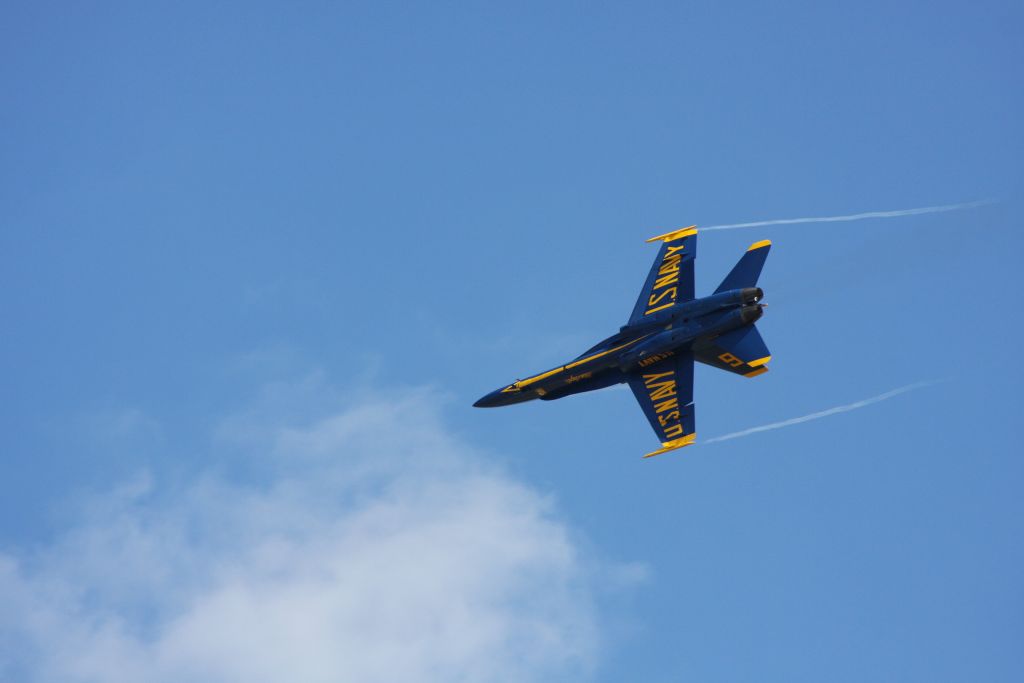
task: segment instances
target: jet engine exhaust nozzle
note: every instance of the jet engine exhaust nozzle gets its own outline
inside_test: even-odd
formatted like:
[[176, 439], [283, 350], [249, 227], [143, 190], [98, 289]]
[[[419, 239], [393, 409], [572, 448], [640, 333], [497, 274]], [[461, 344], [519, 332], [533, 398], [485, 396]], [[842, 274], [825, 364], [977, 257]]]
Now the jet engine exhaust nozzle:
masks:
[[742, 303], [747, 305], [759, 303], [763, 298], [764, 294], [762, 289], [758, 287], [748, 287], [741, 290]]
[[741, 309], [741, 319], [744, 324], [754, 323], [763, 316], [763, 310], [762, 306], [758, 304], [753, 305], [746, 306]]

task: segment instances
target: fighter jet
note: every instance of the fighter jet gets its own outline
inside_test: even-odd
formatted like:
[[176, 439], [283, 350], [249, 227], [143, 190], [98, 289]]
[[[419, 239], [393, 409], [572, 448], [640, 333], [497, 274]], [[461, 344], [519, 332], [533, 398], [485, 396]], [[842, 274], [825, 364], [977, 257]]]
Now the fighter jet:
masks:
[[698, 230], [694, 225], [651, 238], [647, 242], [663, 242], [626, 325], [573, 360], [548, 371], [511, 383], [484, 396], [473, 405], [477, 407], [498, 407], [538, 399], [551, 400], [627, 382], [661, 443], [661, 447], [643, 457], [649, 457], [690, 445], [696, 440], [693, 394], [694, 360], [747, 378], [765, 374], [771, 355], [754, 324], [763, 314], [763, 291], [756, 285], [770, 248], [769, 239], [753, 243], [711, 296], [695, 298], [694, 266]]

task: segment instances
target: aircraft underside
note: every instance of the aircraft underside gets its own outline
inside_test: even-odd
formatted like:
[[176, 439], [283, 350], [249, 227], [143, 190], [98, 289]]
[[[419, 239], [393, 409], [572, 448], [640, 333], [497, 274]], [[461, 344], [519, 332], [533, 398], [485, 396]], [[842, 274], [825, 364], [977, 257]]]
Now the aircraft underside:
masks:
[[770, 354], [754, 324], [763, 314], [763, 292], [756, 285], [771, 244], [766, 240], [752, 245], [712, 295], [698, 299], [694, 297], [694, 261], [696, 254], [696, 228], [689, 227], [652, 238], [663, 243], [627, 324], [620, 331], [565, 365], [515, 382], [488, 394], [473, 404], [478, 407], [495, 407], [537, 399], [550, 400], [627, 382], [662, 444], [645, 458], [693, 443], [696, 437], [693, 395], [693, 363], [699, 362], [750, 378], [766, 373]]

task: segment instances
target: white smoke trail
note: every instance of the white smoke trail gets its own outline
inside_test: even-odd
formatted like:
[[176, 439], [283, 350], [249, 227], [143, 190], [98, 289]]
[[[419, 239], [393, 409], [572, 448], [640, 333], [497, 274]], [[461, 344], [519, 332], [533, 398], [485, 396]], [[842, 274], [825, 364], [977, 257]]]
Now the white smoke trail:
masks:
[[752, 428], [708, 439], [702, 443], [706, 444], [724, 441], [751, 435], [756, 433], [778, 429], [865, 407], [911, 391], [940, 383], [947, 380], [932, 380], [912, 384], [888, 391], [882, 394], [845, 405], [835, 407], [803, 416]]
[[789, 224], [854, 221], [878, 218], [890, 218], [968, 209], [994, 204], [995, 200], [981, 200], [974, 202], [886, 211], [877, 211], [838, 216], [779, 219], [741, 223], [714, 225], [700, 228], [701, 232], [721, 230]]

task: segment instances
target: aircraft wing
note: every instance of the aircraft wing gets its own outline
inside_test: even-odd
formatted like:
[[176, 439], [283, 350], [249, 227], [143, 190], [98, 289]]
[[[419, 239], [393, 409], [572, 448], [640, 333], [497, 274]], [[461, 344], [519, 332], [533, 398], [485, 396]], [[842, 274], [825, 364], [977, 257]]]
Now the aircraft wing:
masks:
[[757, 376], [768, 371], [766, 364], [771, 358], [770, 352], [754, 325], [749, 325], [722, 335], [709, 341], [696, 344], [693, 349], [695, 360], [711, 366], [748, 377]]
[[681, 351], [648, 366], [630, 372], [628, 381], [631, 389], [662, 444], [661, 448], [644, 456], [649, 457], [692, 444], [696, 437], [693, 398], [693, 355], [688, 351]]
[[696, 254], [696, 240], [697, 230], [695, 225], [650, 238], [648, 242], [660, 240], [663, 244], [651, 268], [628, 322], [631, 325], [640, 321], [647, 315], [670, 308], [676, 304], [692, 300], [695, 296], [694, 261]]

